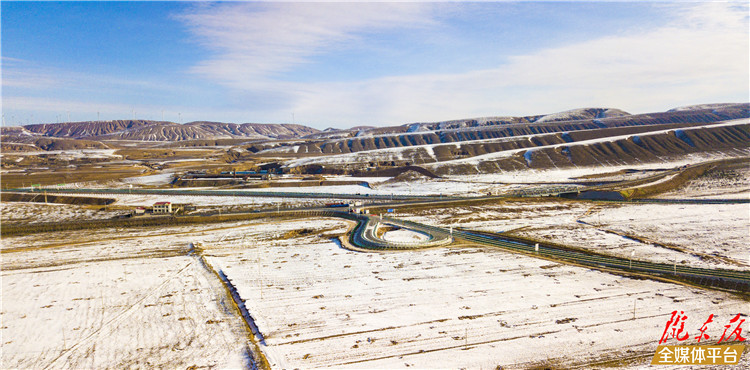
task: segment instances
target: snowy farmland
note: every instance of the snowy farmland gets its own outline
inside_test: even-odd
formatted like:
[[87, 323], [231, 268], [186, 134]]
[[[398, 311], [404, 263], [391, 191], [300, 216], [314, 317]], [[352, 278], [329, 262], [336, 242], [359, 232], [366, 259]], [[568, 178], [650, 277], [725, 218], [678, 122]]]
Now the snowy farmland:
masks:
[[[197, 366], [243, 367], [248, 362], [247, 335], [242, 325], [228, 308], [227, 298], [221, 294], [223, 287], [188, 251], [186, 244], [161, 237], [155, 238], [142, 237], [128, 242], [108, 240], [110, 235], [101, 233], [89, 242], [48, 249], [4, 253], [2, 264], [2, 357], [0, 368], [47, 368], [164, 367], [171, 368]], [[3, 247], [34, 247], [12, 238], [3, 238]]]
[[[670, 284], [630, 279], [576, 267], [567, 266], [491, 249], [468, 247], [385, 254], [351, 252], [317, 235], [288, 240], [274, 238], [280, 232], [310, 227], [309, 223], [279, 223], [263, 240], [257, 226], [246, 229], [254, 242], [245, 241], [236, 233], [227, 246], [207, 242], [203, 246], [210, 262], [225, 272], [239, 291], [262, 333], [266, 344], [263, 349], [273, 368], [310, 368], [333, 367], [356, 368], [493, 368], [497, 366], [570, 366], [653, 353], [670, 311], [679, 308], [695, 316], [694, 326], [700, 326], [698, 319], [713, 313], [726, 321], [732, 313], [746, 310], [747, 302], [728, 295]], [[325, 228], [335, 228], [334, 224], [325, 223]], [[544, 348], [537, 352], [528, 348]]]
[[[344, 234], [351, 224], [334, 218], [284, 221], [255, 221], [178, 227], [55, 233], [3, 238], [2, 281], [3, 296], [2, 321], [3, 353], [1, 367], [41, 368], [46, 367], [245, 367], [255, 345], [240, 316], [235, 313], [220, 280], [199, 261], [201, 253], [212, 267], [223, 272], [236, 288], [265, 341], [259, 347], [273, 368], [309, 368], [332, 367], [355, 368], [476, 368], [549, 366], [566, 367], [611, 361], [640, 365], [649, 362], [671, 312], [676, 309], [688, 312], [690, 328], [698, 328], [710, 313], [720, 322], [747, 310], [747, 301], [729, 294], [676, 285], [628, 278], [471, 245], [398, 253], [361, 253], [343, 249], [333, 237]], [[586, 215], [587, 206], [576, 206], [564, 211], [553, 205], [519, 203], [513, 206], [538, 226], [555, 224], [552, 215], [569, 214], [559, 223]], [[514, 228], [519, 222], [500, 225], [486, 220], [508, 210], [489, 207], [489, 214], [458, 208], [444, 219], [434, 216], [411, 216], [483, 228]], [[390, 237], [401, 240], [415, 237], [407, 232], [389, 231]]]
[[513, 201], [479, 206], [456, 207], [449, 212], [442, 210], [427, 210], [409, 214], [402, 213], [401, 217], [422, 223], [446, 227], [451, 226], [493, 232], [504, 232], [582, 248], [626, 258], [631, 257], [642, 260], [666, 263], [676, 263], [686, 266], [714, 268], [747, 269], [750, 265], [750, 256], [747, 252], [747, 246], [750, 242], [747, 228], [750, 221], [747, 204], [698, 205], [668, 204], [606, 204], [586, 202], [555, 202]]
[[[247, 367], [260, 352], [273, 368], [488, 368], [581, 367], [622, 365], [639, 368], [649, 363], [672, 310], [684, 311], [688, 316], [686, 326], [692, 335], [712, 313], [716, 324], [708, 330], [715, 341], [728, 320], [739, 312], [747, 314], [748, 298], [722, 292], [621, 276], [529, 257], [468, 243], [419, 251], [391, 253], [363, 253], [343, 249], [337, 238], [353, 226], [345, 220], [325, 219], [265, 220], [155, 228], [121, 228], [45, 233], [4, 237], [0, 246], [3, 301], [0, 314], [2, 345], [0, 368], [212, 367], [229, 368]], [[428, 224], [515, 234], [623, 257], [699, 267], [749, 269], [748, 204], [633, 204], [538, 200], [499, 201], [431, 209], [397, 209], [396, 216]], [[484, 176], [402, 182], [371, 181], [371, 188], [353, 185], [304, 189], [348, 194], [477, 193], [522, 186], [520, 178]], [[219, 196], [162, 196], [122, 194], [115, 205], [138, 206], [165, 200], [208, 208], [320, 205], [330, 200]], [[2, 222], [28, 222], [106, 218], [113, 212], [78, 206], [2, 203]], [[746, 185], [748, 172], [739, 170], [731, 176], [701, 178], [670, 194], [674, 197], [724, 197]], [[238, 313], [217, 271], [223, 273], [236, 290], [260, 332], [255, 336]], [[542, 171], [528, 178], [540, 181], [564, 181], [589, 171]], [[414, 242], [427, 236], [409, 231], [388, 229], [382, 237], [394, 242]], [[741, 366], [750, 366], [747, 353]]]

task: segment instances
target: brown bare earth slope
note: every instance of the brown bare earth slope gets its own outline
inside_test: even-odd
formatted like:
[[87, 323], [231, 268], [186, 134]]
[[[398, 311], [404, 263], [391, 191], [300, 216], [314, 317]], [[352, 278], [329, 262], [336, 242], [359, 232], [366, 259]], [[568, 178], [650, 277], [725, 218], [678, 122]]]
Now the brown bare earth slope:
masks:
[[84, 149], [109, 149], [107, 145], [98, 141], [74, 139], [56, 138], [47, 137], [29, 136], [14, 137], [8, 136], [2, 136], [2, 152], [50, 151]]
[[668, 131], [664, 133], [638, 136], [593, 142], [573, 143], [520, 151], [509, 156], [497, 158], [485, 158], [468, 161], [453, 161], [433, 164], [430, 168], [439, 175], [450, 174], [483, 173], [513, 170], [559, 168], [576, 166], [613, 165], [634, 164], [663, 161], [694, 153], [720, 153], [724, 156], [748, 156], [750, 149], [750, 124], [721, 126]]
[[337, 154], [389, 148], [468, 141], [496, 139], [509, 137], [564, 132], [638, 126], [654, 126], [679, 123], [708, 123], [750, 117], [750, 104], [736, 104], [713, 109], [701, 109], [633, 115], [619, 115], [611, 117], [577, 120], [533, 122], [529, 120], [540, 116], [527, 117], [511, 120], [499, 121], [493, 125], [444, 129], [422, 132], [409, 132], [401, 125], [396, 131], [401, 134], [380, 134], [380, 131], [387, 132], [386, 128], [368, 131], [362, 136], [311, 143], [298, 146], [296, 154]]

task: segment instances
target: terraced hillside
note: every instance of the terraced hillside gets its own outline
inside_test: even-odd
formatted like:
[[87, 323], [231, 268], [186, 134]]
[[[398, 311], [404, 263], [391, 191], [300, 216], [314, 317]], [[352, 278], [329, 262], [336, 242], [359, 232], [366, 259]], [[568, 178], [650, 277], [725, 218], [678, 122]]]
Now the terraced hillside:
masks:
[[423, 129], [436, 128], [428, 131], [409, 132], [408, 127], [402, 126], [395, 128], [382, 128], [358, 132], [354, 137], [310, 143], [290, 148], [286, 151], [301, 154], [330, 154], [349, 153], [370, 150], [423, 145], [482, 140], [560, 132], [603, 129], [636, 126], [650, 126], [681, 123], [707, 123], [750, 117], [750, 104], [739, 104], [717, 109], [704, 109], [633, 115], [620, 115], [612, 117], [569, 120], [562, 121], [543, 118], [549, 116], [537, 116], [517, 118], [485, 122], [485, 125], [472, 127], [471, 123], [477, 120], [463, 120], [461, 127], [455, 127], [458, 121], [450, 121], [448, 125], [438, 124], [419, 126]]
[[455, 160], [442, 162], [428, 167], [438, 174], [461, 173], [483, 173], [512, 170], [558, 168], [579, 166], [638, 164], [678, 158], [685, 155], [699, 153], [712, 153], [734, 157], [750, 155], [750, 121], [743, 119], [723, 125], [701, 126], [691, 128], [661, 131], [639, 135], [629, 135], [617, 136], [606, 139], [593, 139], [561, 144], [546, 145], [524, 150], [508, 151], [473, 157], [465, 160]]
[[440, 174], [461, 173], [485, 173], [503, 170], [594, 165], [599, 163], [620, 164], [656, 161], [665, 156], [678, 156], [693, 153], [724, 151], [733, 155], [745, 155], [749, 142], [747, 119], [750, 115], [750, 104], [734, 104], [657, 113], [566, 121], [550, 121], [539, 118], [533, 123], [514, 123], [486, 126], [395, 134], [375, 135], [364, 134], [346, 139], [330, 140], [264, 150], [258, 154], [282, 154], [308, 157], [290, 162], [289, 166], [330, 165], [347, 170], [359, 171], [410, 165], [423, 165]]

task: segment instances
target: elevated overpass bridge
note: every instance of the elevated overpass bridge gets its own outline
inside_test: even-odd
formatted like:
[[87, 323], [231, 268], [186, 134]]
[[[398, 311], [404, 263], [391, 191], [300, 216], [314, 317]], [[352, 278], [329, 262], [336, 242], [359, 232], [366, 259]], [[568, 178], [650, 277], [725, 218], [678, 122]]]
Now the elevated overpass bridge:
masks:
[[583, 186], [571, 185], [559, 185], [555, 186], [550, 186], [534, 187], [511, 191], [501, 194], [502, 196], [513, 197], [536, 197], [557, 196], [568, 193], [577, 193], [585, 189]]

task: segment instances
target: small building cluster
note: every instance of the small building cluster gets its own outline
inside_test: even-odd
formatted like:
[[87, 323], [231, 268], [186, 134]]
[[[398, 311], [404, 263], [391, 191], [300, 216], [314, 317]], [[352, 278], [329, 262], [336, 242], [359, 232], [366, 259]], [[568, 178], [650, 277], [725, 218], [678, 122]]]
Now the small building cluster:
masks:
[[131, 211], [130, 217], [138, 216], [153, 215], [167, 215], [176, 214], [188, 211], [195, 211], [196, 207], [191, 204], [176, 204], [171, 202], [165, 201], [155, 202], [152, 207], [138, 207]]
[[171, 214], [172, 212], [172, 203], [170, 202], [155, 202], [152, 208], [152, 212], [155, 214]]
[[326, 204], [326, 207], [331, 208], [340, 208], [347, 207], [349, 213], [369, 214], [369, 210], [365, 208], [362, 202], [344, 203], [346, 202], [340, 202], [336, 203], [330, 203]]

